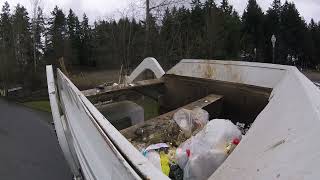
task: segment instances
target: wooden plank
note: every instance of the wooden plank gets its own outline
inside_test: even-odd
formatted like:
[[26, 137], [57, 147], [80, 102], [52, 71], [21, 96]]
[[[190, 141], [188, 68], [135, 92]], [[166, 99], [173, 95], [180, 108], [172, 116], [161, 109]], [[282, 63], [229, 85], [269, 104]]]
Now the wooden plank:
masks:
[[[211, 94], [210, 95], [188, 104], [182, 107], [169, 112], [154, 118], [143, 123], [138, 124], [125, 129], [120, 131], [127, 139], [131, 139], [132, 140], [136, 138], [138, 136], [136, 132], [139, 128], [143, 128], [145, 130], [150, 130], [150, 133], [154, 134], [158, 133], [155, 131], [162, 131], [168, 128], [166, 127], [171, 125], [172, 121], [170, 122], [168, 121], [172, 120], [174, 113], [178, 111], [179, 109], [183, 108], [191, 110], [197, 107], [202, 108], [211, 105], [215, 103], [220, 102], [222, 102], [218, 100], [222, 100], [223, 96], [219, 95]], [[149, 132], [144, 132], [147, 133]]]
[[165, 82], [161, 79], [152, 79], [150, 80], [145, 80], [132, 83], [128, 86], [125, 86], [121, 85], [113, 87], [114, 86], [107, 86], [103, 89], [102, 90], [98, 90], [97, 88], [90, 89], [82, 91], [83, 94], [88, 98], [92, 97], [93, 96], [99, 96], [105, 94], [111, 93], [119, 91], [127, 90], [131, 90], [142, 87], [155, 85], [162, 84]]

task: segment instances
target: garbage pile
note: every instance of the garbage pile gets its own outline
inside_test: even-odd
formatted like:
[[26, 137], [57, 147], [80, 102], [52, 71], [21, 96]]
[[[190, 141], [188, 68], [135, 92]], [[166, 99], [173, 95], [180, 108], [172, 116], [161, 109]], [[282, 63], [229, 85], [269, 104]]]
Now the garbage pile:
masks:
[[199, 107], [192, 110], [181, 109], [174, 114], [172, 119], [176, 124], [175, 128], [179, 129], [178, 134], [175, 138], [179, 137], [184, 140], [178, 144], [174, 144], [169, 141], [163, 141], [164, 143], [158, 143], [149, 145], [148, 147], [142, 150], [142, 154], [157, 168], [172, 179], [179, 180], [197, 180], [208, 179], [214, 172], [224, 161], [240, 142], [242, 135], [240, 129], [229, 120], [219, 119], [214, 119], [209, 121], [209, 113]]
[[222, 119], [214, 119], [209, 122], [200, 132], [190, 138], [179, 146], [176, 151], [176, 157], [178, 166], [183, 169], [184, 173], [184, 180], [200, 180], [209, 178], [214, 172], [224, 161], [240, 142], [242, 136], [241, 132], [231, 121]]
[[194, 131], [194, 135], [195, 134], [201, 130], [208, 122], [209, 118], [209, 113], [206, 111], [200, 108], [196, 108], [192, 110], [183, 109], [183, 108], [179, 110], [174, 114], [173, 119], [175, 121], [186, 136], [189, 137], [191, 136]]
[[237, 121], [236, 126], [238, 126], [238, 127], [242, 133], [242, 135], [245, 135], [248, 131], [250, 128], [252, 124], [247, 124], [238, 122]]

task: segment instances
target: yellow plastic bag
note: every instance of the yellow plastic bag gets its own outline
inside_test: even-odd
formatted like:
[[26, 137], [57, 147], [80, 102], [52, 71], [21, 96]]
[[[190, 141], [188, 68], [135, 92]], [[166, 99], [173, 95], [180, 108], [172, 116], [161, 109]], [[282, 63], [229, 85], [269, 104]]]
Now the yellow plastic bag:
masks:
[[160, 154], [160, 159], [162, 172], [166, 175], [169, 176], [170, 171], [169, 160], [168, 156], [164, 153], [166, 152], [161, 151]]

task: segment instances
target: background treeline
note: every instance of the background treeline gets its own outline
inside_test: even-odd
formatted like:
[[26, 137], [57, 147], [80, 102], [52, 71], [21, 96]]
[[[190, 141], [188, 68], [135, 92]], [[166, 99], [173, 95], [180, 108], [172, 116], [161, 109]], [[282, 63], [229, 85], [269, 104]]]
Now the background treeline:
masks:
[[150, 56], [155, 57], [163, 67], [168, 68], [184, 58], [219, 59], [254, 61], [271, 63], [273, 58], [272, 44], [270, 39], [273, 34], [277, 37], [275, 52], [275, 63], [296, 65], [301, 67], [316, 68], [320, 61], [320, 24], [313, 21], [307, 23], [300, 15], [293, 2], [287, 2], [282, 3], [278, 0], [274, 0], [269, 9], [264, 13], [255, 0], [249, 0], [242, 18], [226, 0], [219, 1], [209, 0], [203, 1], [193, 0], [190, 4], [170, 7], [165, 10], [161, 19], [150, 16], [148, 33], [146, 33], [145, 21], [132, 18], [124, 17], [117, 20], [104, 20], [96, 21], [90, 26], [88, 18], [85, 14], [79, 19], [71, 9], [67, 12], [63, 12], [59, 7], [55, 7], [51, 13], [50, 17], [45, 17], [39, 7], [35, 17], [30, 18], [24, 6], [17, 4], [11, 12], [7, 2], [3, 5], [0, 15], [0, 87], [5, 88], [17, 83], [29, 89], [38, 89], [45, 81], [45, 64], [52, 64], [58, 67], [62, 65], [58, 59], [62, 57], [67, 70], [73, 72], [84, 67], [90, 67], [102, 69], [120, 69], [121, 65], [127, 70], [139, 64], [143, 58]]

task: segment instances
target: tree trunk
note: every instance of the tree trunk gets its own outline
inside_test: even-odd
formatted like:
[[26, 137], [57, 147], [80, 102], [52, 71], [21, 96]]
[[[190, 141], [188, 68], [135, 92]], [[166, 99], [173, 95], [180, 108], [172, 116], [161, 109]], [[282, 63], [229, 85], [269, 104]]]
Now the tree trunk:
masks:
[[35, 74], [37, 71], [37, 67], [36, 54], [36, 36], [35, 38], [36, 33], [35, 30], [36, 32], [35, 28], [36, 24], [35, 26], [35, 22], [33, 22], [33, 52], [34, 66], [34, 70]]
[[145, 41], [144, 54], [145, 58], [148, 54], [149, 48], [149, 43], [150, 27], [150, 0], [146, 0], [146, 15], [145, 26], [146, 30], [145, 35]]

